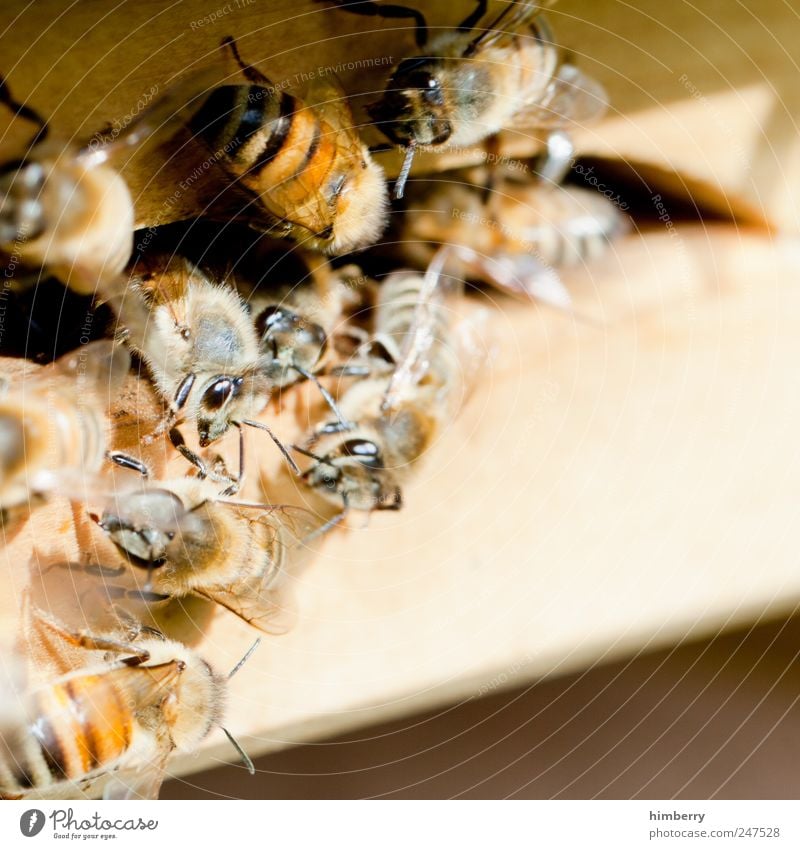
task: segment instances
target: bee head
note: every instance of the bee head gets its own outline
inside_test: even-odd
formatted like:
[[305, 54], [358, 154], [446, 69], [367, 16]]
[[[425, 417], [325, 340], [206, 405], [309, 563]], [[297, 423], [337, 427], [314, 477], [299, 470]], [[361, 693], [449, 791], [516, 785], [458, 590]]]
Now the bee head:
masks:
[[240, 376], [214, 375], [201, 389], [196, 417], [200, 447], [206, 447], [225, 435], [232, 425], [242, 419], [260, 412], [266, 404], [269, 396], [269, 387], [266, 374], [255, 371]]
[[398, 509], [400, 505], [400, 491], [391, 473], [386, 469], [379, 446], [370, 440], [359, 438], [350, 438], [343, 441], [324, 457], [319, 459], [304, 475], [307, 483], [328, 499], [338, 501], [344, 496], [349, 507], [360, 510]]
[[256, 317], [255, 326], [260, 338], [261, 353], [277, 365], [281, 372], [291, 365], [295, 364], [308, 371], [313, 369], [325, 353], [328, 342], [327, 335], [321, 326], [280, 305], [271, 305], [264, 310]]
[[407, 146], [411, 143], [419, 145], [443, 145], [449, 140], [452, 130], [442, 79], [440, 58], [421, 56], [403, 60], [394, 72], [380, 101], [368, 107], [368, 112], [380, 130], [395, 144]]
[[130, 494], [119, 499], [116, 509], [105, 511], [99, 522], [100, 526], [117, 546], [129, 555], [150, 567], [161, 563], [167, 558], [169, 546], [174, 538], [181, 518], [185, 512], [185, 507], [176, 495], [166, 490], [150, 490], [144, 493]]

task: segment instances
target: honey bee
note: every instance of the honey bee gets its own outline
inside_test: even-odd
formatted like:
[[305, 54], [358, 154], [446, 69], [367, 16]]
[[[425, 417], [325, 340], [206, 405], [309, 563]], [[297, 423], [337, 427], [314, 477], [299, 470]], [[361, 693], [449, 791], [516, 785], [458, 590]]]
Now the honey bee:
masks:
[[415, 17], [419, 42], [424, 52], [403, 60], [394, 68], [381, 99], [367, 110], [381, 132], [393, 143], [406, 148], [406, 158], [395, 186], [395, 196], [401, 198], [417, 146], [424, 145], [436, 152], [446, 145], [455, 148], [479, 144], [504, 129], [550, 129], [558, 132], [557, 143], [548, 145], [552, 155], [559, 160], [548, 163], [548, 173], [559, 173], [572, 156], [572, 147], [562, 129], [594, 119], [606, 109], [607, 98], [601, 86], [568, 62], [562, 62], [541, 11], [548, 3], [532, 0], [511, 3], [483, 28], [477, 26], [488, 10], [488, 0], [478, 0], [475, 10], [457, 27], [429, 40], [423, 16], [392, 4], [384, 7], [374, 1], [344, 4], [342, 0], [318, 0], [335, 3], [350, 12], [388, 17]]
[[486, 198], [484, 192], [486, 169], [476, 168], [422, 182], [412, 188], [399, 236], [406, 253], [424, 267], [441, 243], [453, 246], [446, 272], [487, 283], [518, 297], [535, 298], [564, 310], [570, 307], [571, 299], [558, 274], [558, 270], [595, 260], [608, 248], [609, 243], [628, 229], [627, 219], [609, 199], [596, 191], [570, 186], [550, 186], [506, 168], [495, 169], [492, 193]]
[[50, 493], [75, 495], [89, 482], [94, 482], [106, 457], [125, 465], [137, 462], [123, 454], [107, 453], [108, 406], [121, 386], [131, 360], [124, 349], [107, 340], [99, 340], [71, 353], [25, 380], [17, 387], [12, 383], [4, 397], [0, 398], [0, 509], [5, 512], [32, 505]]
[[334, 422], [317, 429], [303, 446], [294, 446], [299, 452], [315, 461], [302, 476], [305, 482], [327, 500], [343, 509], [315, 533], [322, 533], [342, 521], [350, 509], [364, 511], [401, 509], [402, 503], [402, 484], [456, 413], [477, 360], [474, 339], [468, 339], [465, 326], [454, 322], [445, 293], [447, 287], [454, 294], [459, 288], [452, 280], [446, 288], [440, 279], [448, 251], [441, 250], [424, 275], [407, 272], [393, 273], [382, 282], [376, 309], [374, 345], [368, 349], [375, 366], [373, 374], [354, 383], [339, 400], [345, 418], [356, 423], [354, 428], [344, 433]]
[[339, 326], [349, 311], [361, 303], [357, 287], [367, 280], [357, 266], [349, 265], [334, 271], [327, 262], [309, 259], [310, 274], [305, 280], [282, 286], [268, 294], [257, 291], [247, 298], [255, 317], [255, 325], [268, 375], [273, 386], [279, 390], [305, 380], [312, 381], [340, 423], [345, 426], [344, 420], [334, 398], [317, 376], [325, 373], [335, 335], [351, 335], [352, 328]]
[[221, 45], [230, 49], [249, 84], [245, 85], [225, 85], [214, 89], [191, 122], [192, 130], [209, 148], [248, 200], [246, 214], [252, 222], [260, 214], [267, 219], [269, 232], [301, 242], [304, 246], [335, 254], [347, 253], [375, 242], [386, 224], [388, 197], [383, 173], [359, 138], [341, 91], [328, 80], [315, 83], [314, 104], [308, 104], [283, 90], [278, 90], [264, 75], [242, 61], [233, 38], [227, 37]]
[[206, 482], [192, 477], [163, 482], [139, 492], [123, 495], [95, 521], [133, 564], [150, 570], [148, 583], [154, 593], [174, 597], [196, 594], [218, 603], [261, 630], [273, 632], [286, 630], [281, 622], [283, 585], [289, 575], [297, 576], [306, 552], [301, 545], [319, 523], [311, 513], [302, 509], [219, 500]]
[[[127, 643], [112, 637], [68, 630], [38, 610], [35, 615], [42, 627], [49, 629], [55, 640], [81, 647], [93, 659], [95, 651], [105, 653], [102, 660], [92, 661], [31, 690], [25, 695], [26, 714], [15, 724], [6, 723], [0, 736], [0, 798], [84, 798], [102, 779], [113, 779], [105, 788], [106, 796], [156, 798], [171, 753], [192, 751], [223, 718], [227, 681], [249, 654], [227, 676], [219, 675], [195, 652], [154, 632], [140, 635]], [[251, 770], [252, 764], [239, 748]]]
[[[157, 390], [170, 407], [170, 436], [175, 446], [205, 477], [210, 471], [203, 460], [187, 446], [176, 424], [183, 420], [196, 423], [200, 447], [206, 447], [225, 435], [231, 426], [248, 426], [267, 431], [293, 468], [297, 468], [290, 455], [268, 427], [251, 419], [262, 411], [269, 401], [273, 385], [267, 370], [271, 361], [263, 359], [254, 324], [246, 305], [233, 286], [215, 283], [187, 260], [174, 255], [167, 259], [154, 256], [143, 262], [132, 278], [133, 286], [124, 294], [109, 301], [117, 315], [122, 338], [145, 362]], [[240, 461], [239, 480], [233, 486], [240, 486], [243, 473], [243, 444], [240, 437]]]
[[0, 251], [36, 268], [43, 268], [80, 294], [91, 295], [115, 289], [132, 252], [135, 217], [133, 200], [126, 182], [116, 168], [124, 163], [124, 156], [164, 129], [187, 121], [184, 113], [192, 99], [202, 88], [199, 78], [177, 84], [134, 119], [116, 137], [93, 141], [84, 148], [49, 140], [49, 125], [35, 110], [13, 98], [6, 82], [0, 79], [0, 101], [21, 117], [35, 124], [37, 129], [24, 158], [0, 165]]

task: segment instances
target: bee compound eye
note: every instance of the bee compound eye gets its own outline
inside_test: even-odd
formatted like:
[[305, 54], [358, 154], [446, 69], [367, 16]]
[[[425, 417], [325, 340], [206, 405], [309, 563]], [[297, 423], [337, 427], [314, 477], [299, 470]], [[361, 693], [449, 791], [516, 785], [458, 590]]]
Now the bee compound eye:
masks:
[[204, 408], [211, 410], [219, 410], [233, 397], [240, 391], [243, 383], [243, 378], [231, 378], [225, 377], [217, 379], [204, 393], [202, 399]]
[[356, 459], [363, 465], [368, 467], [378, 469], [383, 468], [383, 463], [379, 447], [372, 441], [361, 439], [351, 439], [344, 442], [341, 447], [341, 451], [343, 455]]

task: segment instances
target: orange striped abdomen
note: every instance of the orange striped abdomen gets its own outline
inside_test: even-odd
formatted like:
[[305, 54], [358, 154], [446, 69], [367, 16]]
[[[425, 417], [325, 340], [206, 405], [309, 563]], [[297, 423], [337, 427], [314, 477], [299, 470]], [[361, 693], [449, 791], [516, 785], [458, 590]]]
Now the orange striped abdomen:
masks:
[[335, 129], [318, 117], [313, 108], [291, 95], [261, 86], [224, 86], [214, 90], [192, 123], [195, 130], [204, 138], [226, 170], [238, 179], [240, 185], [259, 198], [269, 213], [277, 219], [289, 220], [319, 234], [332, 225], [334, 213], [331, 202], [335, 200], [336, 180], [332, 179], [341, 169]]
[[42, 789], [66, 781], [79, 781], [91, 773], [110, 767], [125, 754], [133, 739], [134, 716], [126, 706], [124, 694], [110, 675], [87, 675], [68, 678], [34, 694], [29, 724], [16, 735], [5, 735], [0, 753], [0, 795], [22, 794], [32, 789]]

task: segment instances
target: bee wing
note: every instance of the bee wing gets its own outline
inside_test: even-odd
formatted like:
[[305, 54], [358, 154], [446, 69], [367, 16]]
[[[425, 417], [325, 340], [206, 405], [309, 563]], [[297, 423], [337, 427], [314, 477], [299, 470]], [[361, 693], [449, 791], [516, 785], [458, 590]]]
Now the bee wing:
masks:
[[564, 63], [560, 67], [548, 87], [545, 97], [519, 111], [514, 117], [513, 128], [558, 129], [573, 125], [584, 126], [598, 120], [607, 110], [609, 102], [604, 86], [569, 63]]
[[88, 394], [103, 400], [110, 406], [116, 398], [130, 369], [131, 360], [130, 355], [124, 347], [106, 339], [92, 342], [65, 355], [50, 367], [43, 370], [34, 377], [34, 382], [46, 382], [54, 378], [60, 383], [67, 381], [73, 383], [77, 398], [83, 399]]
[[461, 246], [453, 250], [465, 265], [468, 272], [500, 290], [517, 297], [537, 300], [559, 309], [568, 310], [573, 306], [571, 297], [556, 271], [542, 262], [533, 255], [526, 253], [511, 253], [501, 250], [494, 250], [491, 256], [486, 256], [466, 246]]
[[411, 389], [416, 386], [428, 371], [430, 352], [437, 339], [436, 331], [441, 319], [441, 306], [446, 296], [458, 293], [463, 286], [462, 282], [450, 276], [443, 276], [443, 269], [455, 250], [450, 246], [444, 246], [437, 251], [426, 270], [423, 285], [420, 289], [412, 327], [402, 345], [400, 357], [389, 381], [381, 406], [382, 411], [394, 409], [402, 403]]
[[276, 529], [275, 549], [276, 553], [274, 566], [257, 577], [242, 581], [228, 588], [207, 588], [197, 592], [228, 609], [245, 621], [262, 631], [272, 634], [285, 633], [294, 622], [295, 614], [287, 584], [301, 573], [311, 558], [313, 552], [305, 543], [313, 532], [323, 525], [323, 520], [309, 511], [297, 507], [281, 506], [271, 508], [268, 515], [257, 516], [253, 521], [271, 521]]
[[309, 108], [313, 109], [317, 114], [333, 126], [336, 131], [346, 133], [349, 140], [353, 140], [358, 143], [359, 138], [353, 123], [353, 116], [344, 90], [335, 75], [329, 74], [324, 77], [317, 78], [310, 83], [306, 94], [305, 101]]
[[481, 33], [471, 42], [467, 51], [467, 55], [474, 53], [478, 49], [485, 49], [491, 47], [501, 46], [507, 41], [511, 41], [522, 27], [538, 15], [547, 7], [551, 6], [557, 0], [522, 0], [522, 2], [510, 4], [482, 29]]
[[164, 753], [155, 760], [138, 768], [130, 769], [122, 769], [111, 774], [102, 784], [102, 799], [107, 800], [157, 800], [166, 772], [166, 766], [171, 752], [166, 746]]
[[186, 74], [179, 79], [169, 84], [163, 95], [155, 85], [133, 105], [141, 111], [128, 113], [118, 127], [114, 125], [106, 134], [100, 134], [79, 151], [78, 157], [94, 164], [107, 162], [124, 161], [124, 156], [140, 146], [151, 138], [171, 130], [173, 132], [185, 124], [202, 105], [212, 89], [220, 84], [220, 69], [206, 68]]
[[149, 610], [159, 597], [147, 593], [138, 582], [139, 575], [122, 564], [116, 567], [62, 562], [41, 565], [35, 553], [30, 568], [30, 581], [27, 593], [27, 634], [29, 645], [43, 663], [65, 674], [74, 667], [73, 658], [81, 658], [84, 664], [88, 650], [70, 648], [64, 640], [59, 640], [53, 624], [72, 633], [94, 633], [127, 637], [138, 629], [139, 623], [150, 619]]

